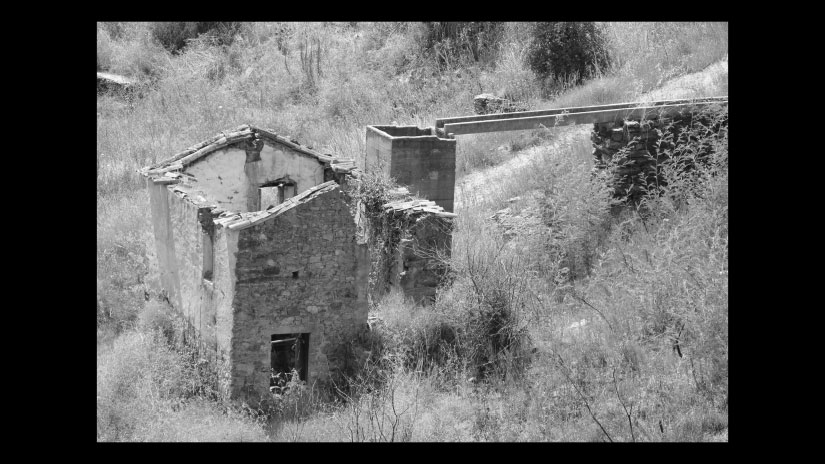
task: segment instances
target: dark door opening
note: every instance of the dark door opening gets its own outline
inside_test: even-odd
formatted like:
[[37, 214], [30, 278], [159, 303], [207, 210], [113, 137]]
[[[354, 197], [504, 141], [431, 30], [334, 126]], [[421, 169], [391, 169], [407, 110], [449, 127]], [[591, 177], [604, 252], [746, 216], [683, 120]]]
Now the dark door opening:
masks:
[[272, 372], [270, 384], [270, 388], [283, 388], [288, 382], [293, 371], [297, 371], [300, 380], [306, 381], [308, 370], [309, 333], [299, 334], [273, 334], [271, 337], [271, 370]]

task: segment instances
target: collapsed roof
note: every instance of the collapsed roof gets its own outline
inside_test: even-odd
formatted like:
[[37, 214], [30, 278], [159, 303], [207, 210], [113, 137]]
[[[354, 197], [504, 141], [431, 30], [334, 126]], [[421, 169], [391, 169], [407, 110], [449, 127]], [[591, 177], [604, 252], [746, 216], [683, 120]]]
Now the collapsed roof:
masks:
[[164, 177], [168, 172], [182, 171], [186, 167], [212, 153], [220, 149], [239, 143], [247, 143], [252, 140], [265, 140], [285, 146], [301, 154], [311, 157], [328, 166], [338, 173], [350, 174], [356, 168], [353, 160], [339, 159], [330, 154], [323, 154], [305, 146], [300, 145], [297, 141], [277, 134], [270, 130], [256, 127], [248, 124], [244, 124], [234, 129], [222, 132], [169, 158], [139, 170], [140, 174], [153, 179]]
[[[170, 191], [182, 199], [199, 207], [209, 209], [215, 225], [233, 230], [245, 229], [282, 214], [323, 194], [338, 188], [339, 184], [333, 180], [325, 182], [310, 188], [276, 205], [269, 206], [266, 210], [246, 212], [228, 211], [218, 206], [216, 202], [209, 198], [209, 194], [197, 187], [197, 179], [191, 174], [185, 173], [185, 168], [217, 151], [235, 144], [242, 144], [246, 147], [259, 141], [264, 140], [285, 146], [302, 155], [314, 158], [322, 165], [337, 174], [357, 178], [361, 174], [352, 159], [339, 159], [330, 154], [323, 154], [309, 147], [303, 146], [293, 139], [279, 135], [270, 130], [244, 124], [228, 131], [224, 131], [169, 158], [138, 170], [140, 174], [158, 184], [177, 184], [169, 187]], [[440, 217], [451, 218], [457, 215], [445, 211], [433, 201], [412, 198], [408, 190], [402, 187], [393, 192], [393, 200], [384, 205], [385, 213], [412, 215], [436, 215]]]

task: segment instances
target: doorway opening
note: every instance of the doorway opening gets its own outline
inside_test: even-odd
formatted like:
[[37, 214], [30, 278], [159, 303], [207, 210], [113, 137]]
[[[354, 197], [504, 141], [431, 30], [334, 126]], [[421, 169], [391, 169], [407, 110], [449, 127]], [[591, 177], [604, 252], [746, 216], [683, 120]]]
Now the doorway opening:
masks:
[[272, 334], [271, 339], [271, 369], [270, 390], [279, 392], [289, 383], [293, 375], [297, 375], [301, 381], [306, 381], [308, 372], [309, 333], [295, 333], [293, 334]]

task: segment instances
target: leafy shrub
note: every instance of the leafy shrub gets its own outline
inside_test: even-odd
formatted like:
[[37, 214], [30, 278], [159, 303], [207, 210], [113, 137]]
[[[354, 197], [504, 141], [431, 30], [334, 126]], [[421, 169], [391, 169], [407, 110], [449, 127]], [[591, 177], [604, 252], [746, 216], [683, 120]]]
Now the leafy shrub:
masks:
[[148, 263], [146, 245], [147, 223], [145, 205], [146, 200], [145, 192], [137, 191], [119, 198], [110, 197], [98, 202], [97, 247], [97, 317], [98, 327], [109, 326], [117, 332], [124, 330], [135, 322], [148, 296], [145, 280], [148, 272]]
[[541, 201], [543, 221], [553, 232], [546, 251], [558, 264], [555, 278], [557, 285], [564, 287], [569, 282], [589, 275], [592, 267], [605, 243], [611, 224], [611, 209], [616, 202], [611, 198], [612, 191], [603, 175], [593, 176], [579, 166], [556, 177], [553, 182], [544, 188], [544, 197]]
[[[452, 363], [466, 369], [468, 376], [478, 379], [495, 379], [518, 378], [524, 373], [531, 360], [532, 342], [526, 326], [528, 308], [531, 302], [530, 281], [533, 276], [525, 260], [504, 251], [503, 240], [478, 237], [471, 243], [456, 246], [449, 265], [454, 273], [452, 285], [440, 292], [433, 310], [443, 314], [442, 320], [448, 322], [451, 331], [445, 334], [454, 347]], [[443, 328], [439, 332], [443, 340], [445, 332]]]
[[155, 22], [150, 25], [152, 35], [158, 42], [171, 52], [178, 53], [186, 46], [188, 40], [194, 39], [203, 34], [208, 34], [213, 37], [217, 44], [224, 45], [230, 45], [241, 28], [241, 23], [237, 22]]
[[[659, 193], [667, 194], [671, 200], [686, 200], [692, 197], [701, 197], [708, 184], [708, 178], [727, 170], [727, 132], [728, 114], [727, 107], [718, 107], [714, 105], [694, 114], [687, 123], [672, 123], [663, 129], [664, 134], [659, 141], [659, 148], [669, 159], [662, 167], [657, 185]], [[650, 196], [647, 200], [652, 200], [656, 197]]]
[[597, 75], [607, 68], [611, 62], [608, 51], [606, 38], [600, 28], [593, 22], [538, 22], [535, 27], [533, 38], [528, 54], [529, 64], [538, 76], [545, 79], [551, 76], [556, 83], [570, 83], [581, 84], [584, 80]]
[[527, 61], [527, 54], [528, 48], [520, 43], [508, 42], [501, 45], [498, 52], [495, 68], [484, 72], [481, 76], [480, 83], [485, 90], [500, 96], [516, 102], [528, 102], [538, 96], [539, 84], [536, 74], [530, 67]]
[[453, 352], [456, 332], [455, 326], [443, 314], [425, 307], [416, 306], [414, 302], [407, 298], [398, 290], [392, 290], [375, 305], [378, 309], [376, 314], [380, 321], [373, 332], [372, 354], [380, 357], [397, 359], [404, 366], [415, 369], [427, 369], [433, 366], [444, 365], [449, 361], [448, 357]]

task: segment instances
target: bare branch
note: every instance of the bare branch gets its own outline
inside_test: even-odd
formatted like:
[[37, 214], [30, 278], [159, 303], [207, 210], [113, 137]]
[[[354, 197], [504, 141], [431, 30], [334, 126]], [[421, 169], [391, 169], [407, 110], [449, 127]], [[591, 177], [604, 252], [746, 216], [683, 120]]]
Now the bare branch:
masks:
[[612, 374], [614, 386], [616, 393], [618, 399], [626, 414], [629, 423], [631, 436], [634, 443], [636, 442], [631, 415], [633, 405], [632, 403], [629, 412], [619, 392], [618, 385], [615, 373], [616, 370], [614, 366]]
[[605, 435], [612, 444], [613, 441], [611, 437], [602, 425], [598, 420], [590, 407], [589, 403], [586, 398], [583, 394], [578, 388], [575, 383], [566, 371], [568, 369], [564, 363], [560, 355], [557, 352], [556, 355], [558, 357], [560, 366], [562, 367], [562, 372], [573, 387], [576, 392], [583, 401], [586, 407], [592, 418], [600, 428]]
[[605, 317], [603, 313], [592, 305], [582, 297], [574, 293], [576, 292], [571, 292], [571, 296], [572, 296], [579, 301], [584, 304], [591, 308], [598, 313], [607, 324], [611, 331], [613, 331], [612, 325], [610, 324], [609, 320]]

